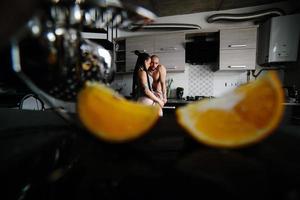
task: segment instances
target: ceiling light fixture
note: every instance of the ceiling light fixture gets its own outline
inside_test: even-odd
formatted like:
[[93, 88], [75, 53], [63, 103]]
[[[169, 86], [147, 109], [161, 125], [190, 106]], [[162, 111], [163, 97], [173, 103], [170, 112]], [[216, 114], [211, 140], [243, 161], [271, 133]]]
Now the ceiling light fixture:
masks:
[[129, 28], [128, 26], [128, 29], [136, 31], [171, 31], [184, 30], [188, 30], [201, 29], [201, 26], [195, 24], [181, 23], [152, 23], [150, 24], [141, 25], [137, 24], [131, 24]]

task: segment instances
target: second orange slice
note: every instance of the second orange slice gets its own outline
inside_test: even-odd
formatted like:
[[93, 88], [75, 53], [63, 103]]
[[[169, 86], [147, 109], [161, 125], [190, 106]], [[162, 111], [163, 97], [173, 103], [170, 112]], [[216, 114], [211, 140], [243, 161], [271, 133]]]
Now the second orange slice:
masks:
[[205, 144], [219, 147], [234, 148], [251, 144], [259, 141], [268, 136], [279, 124], [283, 113], [284, 107], [282, 103], [284, 102], [284, 97], [282, 87], [277, 75], [276, 72], [269, 72], [263, 77], [249, 84], [240, 87], [222, 97], [211, 100], [200, 101], [178, 109], [176, 113], [179, 124], [185, 128], [195, 139]]

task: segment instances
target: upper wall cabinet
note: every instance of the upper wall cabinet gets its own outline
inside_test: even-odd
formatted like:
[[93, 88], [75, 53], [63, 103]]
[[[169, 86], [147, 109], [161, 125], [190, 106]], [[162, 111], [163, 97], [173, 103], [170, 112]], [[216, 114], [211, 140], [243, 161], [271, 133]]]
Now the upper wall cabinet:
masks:
[[163, 34], [154, 36], [154, 50], [153, 54], [158, 55], [160, 60], [160, 63], [164, 65], [165, 66], [167, 71], [172, 72], [184, 71], [185, 67], [185, 50], [184, 46], [185, 40], [185, 34], [183, 33], [173, 33], [171, 34]]
[[173, 71], [175, 72], [180, 71], [184, 71], [185, 63], [185, 52], [184, 45], [185, 37], [184, 33], [167, 33], [162, 34], [141, 36], [138, 36], [126, 38], [126, 72], [133, 72], [137, 58], [137, 57], [134, 53], [135, 49], [141, 52], [145, 52], [151, 55], [155, 54], [159, 57], [160, 63], [164, 65], [169, 72]]
[[135, 63], [136, 65], [137, 55], [133, 52], [136, 50], [140, 51], [141, 52], [145, 52], [151, 55], [154, 49], [153, 42], [153, 36], [136, 36], [138, 37], [134, 37], [126, 38], [126, 72], [132, 72], [134, 71]]
[[254, 28], [234, 29], [228, 29], [220, 30], [220, 49], [235, 49], [252, 48], [256, 48], [256, 42], [257, 32], [256, 27], [252, 27]]
[[154, 53], [165, 53], [179, 51], [184, 51], [185, 34], [183, 33], [174, 33], [172, 34], [162, 34], [154, 36]]
[[219, 70], [250, 70], [255, 69], [256, 63], [256, 53], [257, 27], [251, 27], [249, 28], [244, 28], [224, 29], [220, 30], [220, 55]]

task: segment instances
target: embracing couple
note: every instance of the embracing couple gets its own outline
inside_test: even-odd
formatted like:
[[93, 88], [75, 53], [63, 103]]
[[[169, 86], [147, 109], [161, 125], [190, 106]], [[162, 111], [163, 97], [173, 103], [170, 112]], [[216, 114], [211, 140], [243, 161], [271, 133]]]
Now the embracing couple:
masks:
[[162, 109], [164, 105], [167, 101], [166, 90], [166, 70], [163, 65], [159, 64], [159, 60], [158, 56], [154, 55], [150, 56], [150, 55], [146, 53], [141, 53], [135, 50], [135, 54], [138, 56], [133, 75], [132, 94], [135, 100], [142, 103], [149, 105], [153, 105], [158, 104], [160, 107], [160, 116], [164, 115], [163, 114]]

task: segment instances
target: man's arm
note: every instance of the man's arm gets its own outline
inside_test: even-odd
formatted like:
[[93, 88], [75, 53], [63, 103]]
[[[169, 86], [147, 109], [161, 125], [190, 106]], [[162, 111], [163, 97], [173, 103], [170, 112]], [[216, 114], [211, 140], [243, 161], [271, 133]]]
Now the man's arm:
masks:
[[159, 69], [160, 78], [160, 82], [162, 90], [163, 96], [163, 100], [165, 104], [167, 102], [167, 98], [166, 83], [166, 68], [162, 65], [160, 65], [158, 71]]

